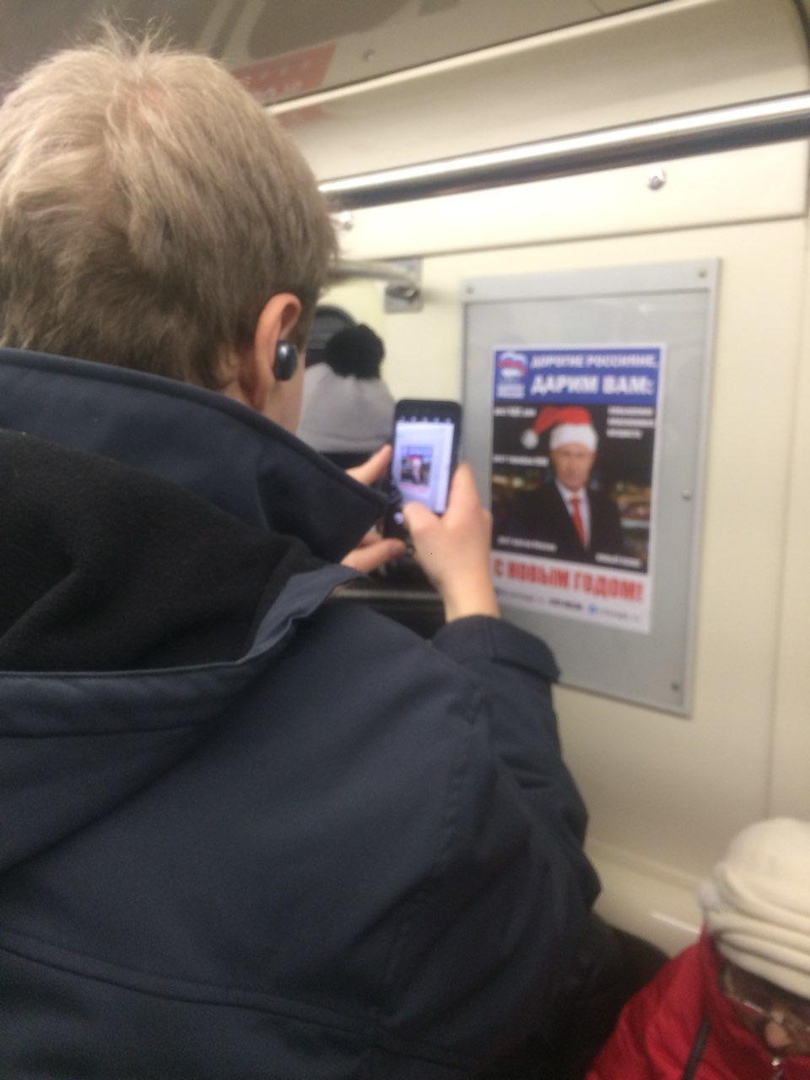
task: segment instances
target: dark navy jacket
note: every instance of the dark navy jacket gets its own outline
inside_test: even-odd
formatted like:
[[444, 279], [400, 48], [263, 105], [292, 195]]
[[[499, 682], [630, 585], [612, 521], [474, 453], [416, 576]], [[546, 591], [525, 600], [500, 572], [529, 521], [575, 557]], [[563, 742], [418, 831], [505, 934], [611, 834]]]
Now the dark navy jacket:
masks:
[[380, 512], [377, 498], [271, 423], [217, 394], [113, 367], [0, 350], [0, 809], [0, 1075], [6, 1080], [279, 1080], [356, 1077], [429, 1080], [472, 1075], [529, 1036], [552, 1042], [567, 1003], [559, 999], [599, 884], [582, 851], [585, 809], [561, 760], [550, 693], [556, 665], [543, 643], [499, 620], [480, 617], [454, 621], [429, 644], [399, 625], [332, 594], [352, 573], [335, 565]]

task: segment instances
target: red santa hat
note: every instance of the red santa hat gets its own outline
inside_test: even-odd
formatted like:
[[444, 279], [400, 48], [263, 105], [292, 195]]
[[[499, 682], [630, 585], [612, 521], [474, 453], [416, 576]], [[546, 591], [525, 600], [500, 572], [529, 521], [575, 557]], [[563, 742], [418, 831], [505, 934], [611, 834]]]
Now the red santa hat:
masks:
[[587, 409], [576, 406], [545, 406], [540, 410], [533, 426], [525, 431], [520, 438], [525, 448], [532, 449], [536, 447], [543, 432], [552, 428], [548, 446], [552, 450], [567, 443], [578, 443], [594, 453], [598, 443], [598, 437]]

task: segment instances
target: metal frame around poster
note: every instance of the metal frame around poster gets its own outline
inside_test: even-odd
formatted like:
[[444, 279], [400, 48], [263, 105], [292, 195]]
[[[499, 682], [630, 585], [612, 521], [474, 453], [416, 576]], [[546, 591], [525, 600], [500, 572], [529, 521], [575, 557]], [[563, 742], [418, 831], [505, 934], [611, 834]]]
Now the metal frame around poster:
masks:
[[656, 419], [654, 506], [650, 536], [651, 559], [646, 574], [650, 592], [649, 625], [643, 632], [585, 621], [551, 609], [531, 610], [502, 598], [504, 616], [550, 643], [562, 671], [562, 684], [685, 716], [691, 711], [693, 648], [697, 604], [700, 526], [719, 261], [707, 260], [471, 279], [462, 283], [464, 334], [464, 454], [473, 467], [481, 493], [492, 491], [492, 464], [495, 349], [600, 347], [606, 350], [658, 345], [664, 358]]

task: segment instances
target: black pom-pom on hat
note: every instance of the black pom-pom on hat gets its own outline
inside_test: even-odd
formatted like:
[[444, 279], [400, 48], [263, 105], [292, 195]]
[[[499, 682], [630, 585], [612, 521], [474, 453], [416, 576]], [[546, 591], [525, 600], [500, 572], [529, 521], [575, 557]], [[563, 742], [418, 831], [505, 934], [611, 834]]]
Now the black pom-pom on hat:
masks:
[[343, 376], [355, 376], [361, 379], [373, 379], [379, 377], [381, 363], [385, 354], [383, 342], [371, 328], [364, 324], [359, 324], [339, 331], [328, 340], [324, 348], [324, 358], [336, 374]]

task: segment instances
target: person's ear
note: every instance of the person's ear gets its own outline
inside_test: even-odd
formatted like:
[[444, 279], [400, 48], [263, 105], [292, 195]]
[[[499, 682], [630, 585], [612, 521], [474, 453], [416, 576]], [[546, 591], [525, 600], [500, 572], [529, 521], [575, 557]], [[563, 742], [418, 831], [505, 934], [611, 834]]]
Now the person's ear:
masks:
[[278, 384], [292, 378], [298, 363], [298, 349], [287, 340], [299, 317], [301, 308], [300, 300], [292, 293], [277, 293], [269, 299], [259, 316], [252, 346], [242, 357], [238, 377], [239, 386], [243, 399], [253, 408], [261, 412], [265, 411], [268, 399]]

